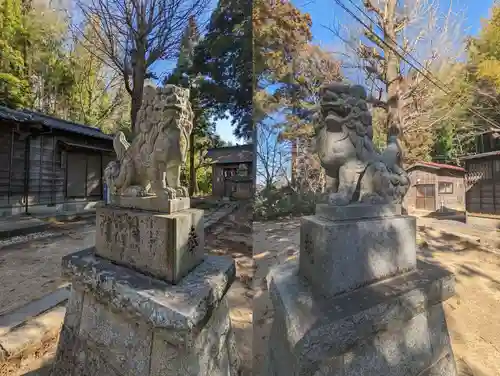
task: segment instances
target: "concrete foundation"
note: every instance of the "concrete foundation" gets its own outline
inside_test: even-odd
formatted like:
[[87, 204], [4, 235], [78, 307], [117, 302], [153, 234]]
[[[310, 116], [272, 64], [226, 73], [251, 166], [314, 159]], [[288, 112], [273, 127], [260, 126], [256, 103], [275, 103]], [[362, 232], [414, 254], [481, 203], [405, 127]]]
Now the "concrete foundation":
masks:
[[[361, 376], [420, 376], [424, 375], [456, 376], [456, 369], [442, 306], [442, 302], [454, 294], [454, 278], [452, 274], [436, 266], [416, 261], [415, 236], [415, 220], [408, 217], [397, 215], [382, 216], [377, 219], [370, 216], [360, 216], [356, 219], [328, 219], [324, 216], [306, 217], [302, 225], [300, 259], [291, 259], [271, 271], [268, 277], [268, 284], [275, 311], [269, 343], [270, 360], [269, 376]], [[309, 244], [303, 240], [308, 233]]]

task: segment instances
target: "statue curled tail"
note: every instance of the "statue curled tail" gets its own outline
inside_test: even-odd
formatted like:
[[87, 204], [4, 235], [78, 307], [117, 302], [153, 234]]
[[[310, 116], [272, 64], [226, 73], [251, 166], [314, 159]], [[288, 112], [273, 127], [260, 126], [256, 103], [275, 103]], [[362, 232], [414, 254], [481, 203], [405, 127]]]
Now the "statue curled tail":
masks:
[[129, 169], [124, 166], [128, 163], [122, 163], [121, 161], [125, 162], [126, 153], [130, 145], [127, 141], [124, 133], [120, 131], [116, 133], [113, 142], [114, 150], [118, 158], [114, 161], [110, 162], [105, 169], [104, 174], [104, 178], [106, 183], [108, 187], [111, 191], [111, 193], [115, 193], [115, 191], [123, 186], [127, 186], [127, 176], [132, 176], [127, 173]]

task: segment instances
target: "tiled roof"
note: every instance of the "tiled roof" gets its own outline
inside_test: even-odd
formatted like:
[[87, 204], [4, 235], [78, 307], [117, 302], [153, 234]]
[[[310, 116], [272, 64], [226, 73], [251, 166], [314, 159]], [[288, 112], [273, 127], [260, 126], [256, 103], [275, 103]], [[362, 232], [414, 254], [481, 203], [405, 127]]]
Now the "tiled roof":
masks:
[[40, 124], [49, 128], [56, 129], [64, 131], [107, 140], [113, 140], [112, 136], [104, 134], [100, 129], [49, 116], [47, 115], [26, 109], [22, 110], [15, 110], [0, 106], [0, 119], [14, 122], [23, 123]]
[[432, 162], [417, 162], [408, 168], [408, 170], [417, 167], [428, 167], [436, 169], [446, 169], [458, 171], [463, 172], [465, 172], [465, 169], [461, 167], [447, 164], [444, 164]]

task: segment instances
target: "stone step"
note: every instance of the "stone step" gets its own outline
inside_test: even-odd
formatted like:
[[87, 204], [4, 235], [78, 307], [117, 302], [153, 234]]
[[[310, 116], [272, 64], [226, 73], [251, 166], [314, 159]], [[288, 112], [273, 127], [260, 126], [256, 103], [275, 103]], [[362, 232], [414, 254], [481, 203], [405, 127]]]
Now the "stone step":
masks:
[[10, 313], [0, 316], [0, 338], [29, 320], [41, 314], [66, 301], [69, 297], [69, 283], [64, 286], [49, 294], [41, 298], [31, 302]]
[[66, 305], [69, 294], [67, 287], [60, 289], [9, 314], [0, 317], [0, 329], [2, 334], [0, 336], [0, 364], [16, 359], [24, 359], [34, 354], [56, 339], [58, 335], [63, 322], [66, 310]]
[[37, 217], [21, 216], [7, 217], [1, 220], [0, 221], [0, 240], [20, 236], [24, 236], [35, 233], [45, 231], [50, 228], [52, 221], [70, 221], [79, 218], [89, 218], [95, 216], [95, 210], [87, 210], [83, 212], [65, 212], [44, 217]]

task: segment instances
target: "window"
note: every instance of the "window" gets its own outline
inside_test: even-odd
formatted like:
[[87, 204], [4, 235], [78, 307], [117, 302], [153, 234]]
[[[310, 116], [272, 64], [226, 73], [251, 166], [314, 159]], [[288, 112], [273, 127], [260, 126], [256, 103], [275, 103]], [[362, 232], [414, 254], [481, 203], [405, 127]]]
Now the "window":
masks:
[[223, 174], [224, 178], [228, 178], [236, 175], [237, 173], [237, 169], [235, 168], [226, 168], [223, 170]]
[[453, 192], [453, 183], [451, 182], [439, 182], [438, 187], [438, 193], [443, 194], [452, 194]]

